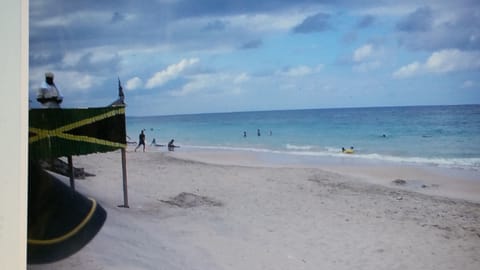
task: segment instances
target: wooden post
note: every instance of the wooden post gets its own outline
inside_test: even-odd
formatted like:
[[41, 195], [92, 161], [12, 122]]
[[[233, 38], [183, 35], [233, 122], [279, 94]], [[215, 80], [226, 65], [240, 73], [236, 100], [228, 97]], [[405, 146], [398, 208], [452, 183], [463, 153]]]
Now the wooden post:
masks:
[[124, 205], [120, 205], [120, 207], [129, 208], [128, 201], [128, 194], [127, 179], [126, 160], [126, 149], [124, 148], [121, 149], [122, 165], [123, 184]]
[[66, 158], [68, 158], [68, 165], [69, 171], [70, 185], [73, 190], [75, 190], [74, 175], [74, 170], [72, 156], [70, 155]]

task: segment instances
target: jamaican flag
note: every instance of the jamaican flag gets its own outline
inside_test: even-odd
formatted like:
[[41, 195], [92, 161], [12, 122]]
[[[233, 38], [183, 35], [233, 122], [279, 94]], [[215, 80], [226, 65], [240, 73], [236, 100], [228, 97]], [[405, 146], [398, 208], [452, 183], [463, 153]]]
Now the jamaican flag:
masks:
[[29, 112], [29, 158], [35, 160], [65, 156], [76, 155], [81, 155], [99, 152], [107, 152], [126, 147], [125, 107], [103, 107], [101, 108], [71, 109], [31, 109]]
[[67, 186], [61, 181], [41, 168], [38, 161], [64, 156], [81, 155], [99, 152], [107, 152], [126, 147], [125, 112], [125, 107], [116, 107], [91, 108], [83, 109], [30, 109], [29, 114], [29, 136], [28, 211], [28, 233], [27, 260], [28, 264], [50, 263], [68, 257], [82, 248], [96, 235], [103, 225], [107, 216], [106, 211], [92, 198], [88, 198]]

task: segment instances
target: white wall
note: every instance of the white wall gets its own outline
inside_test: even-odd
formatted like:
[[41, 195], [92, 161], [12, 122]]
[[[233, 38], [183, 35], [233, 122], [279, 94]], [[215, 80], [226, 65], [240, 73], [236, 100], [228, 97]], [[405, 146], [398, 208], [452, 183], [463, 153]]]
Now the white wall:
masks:
[[0, 269], [26, 269], [26, 263], [27, 189], [27, 153], [28, 121], [28, 0], [3, 0], [0, 12], [0, 57], [1, 61], [0, 68], [0, 172]]

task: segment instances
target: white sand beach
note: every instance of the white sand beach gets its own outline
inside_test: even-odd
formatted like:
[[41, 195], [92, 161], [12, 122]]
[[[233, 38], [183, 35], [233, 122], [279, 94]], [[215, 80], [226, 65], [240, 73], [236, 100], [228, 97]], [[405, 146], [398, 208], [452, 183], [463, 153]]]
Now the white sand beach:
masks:
[[[97, 176], [75, 181], [77, 190], [96, 199], [108, 212], [107, 221], [96, 237], [84, 248], [69, 258], [52, 264], [30, 265], [27, 269], [167, 269], [171, 270], [258, 269], [443, 269], [480, 269], [480, 181], [478, 172], [470, 174], [458, 174], [448, 170], [414, 167], [403, 165], [367, 165], [332, 163], [312, 167], [295, 164], [263, 164], [257, 155], [233, 152], [150, 151], [147, 147], [147, 153], [127, 151], [129, 208], [118, 208], [123, 202], [120, 152], [74, 157], [74, 164]], [[406, 181], [401, 185], [391, 182], [398, 179]]]

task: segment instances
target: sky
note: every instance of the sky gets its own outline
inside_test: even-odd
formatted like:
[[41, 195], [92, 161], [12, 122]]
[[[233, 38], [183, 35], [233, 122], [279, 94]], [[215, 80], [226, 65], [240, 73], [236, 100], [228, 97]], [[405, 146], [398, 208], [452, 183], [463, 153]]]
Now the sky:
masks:
[[136, 116], [268, 110], [352, 107], [467, 104], [480, 104], [480, 0], [388, 1], [361, 0], [357, 1], [337, 0], [201, 0], [96, 0], [70, 1], [36, 0], [29, 3], [29, 94], [31, 107], [38, 107], [36, 92], [44, 78], [44, 73], [51, 70], [55, 75], [55, 82], [64, 98], [63, 108], [107, 106], [118, 97], [118, 81], [123, 86], [127, 108], [127, 115]]

